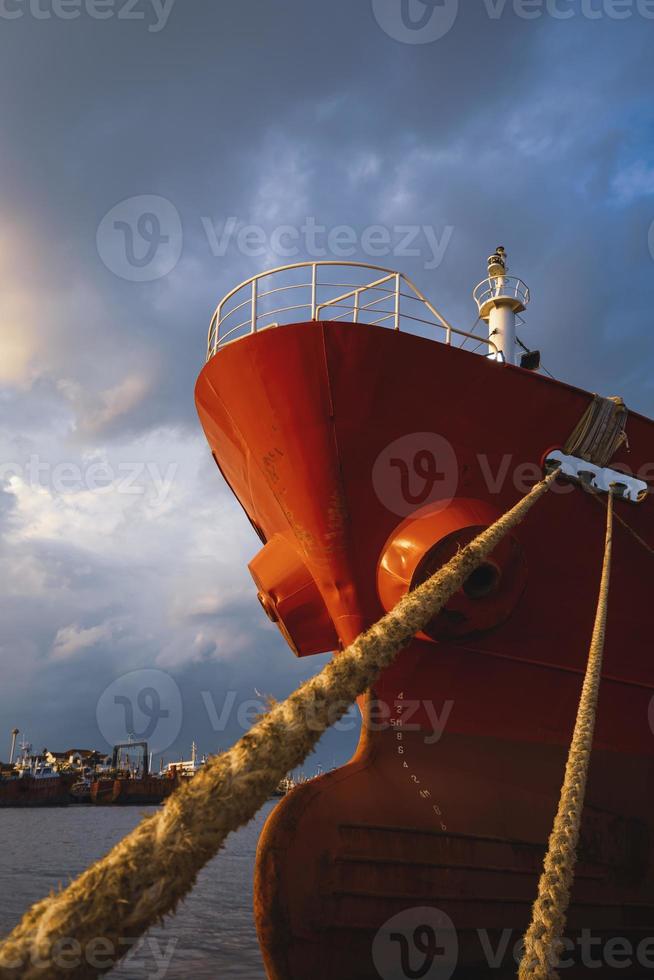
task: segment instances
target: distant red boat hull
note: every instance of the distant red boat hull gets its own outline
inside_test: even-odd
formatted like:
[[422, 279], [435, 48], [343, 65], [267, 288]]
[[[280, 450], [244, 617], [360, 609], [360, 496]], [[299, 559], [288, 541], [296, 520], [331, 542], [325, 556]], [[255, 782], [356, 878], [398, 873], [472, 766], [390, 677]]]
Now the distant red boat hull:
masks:
[[0, 807], [21, 807], [60, 806], [67, 805], [70, 801], [70, 790], [71, 780], [64, 776], [42, 779], [36, 779], [30, 776], [25, 776], [20, 778], [0, 779]]
[[162, 779], [155, 777], [149, 777], [127, 779], [123, 778], [107, 779], [99, 779], [92, 782], [90, 790], [90, 802], [96, 805], [157, 805], [161, 803], [170, 795], [177, 785], [176, 780], [172, 779]]
[[[403, 915], [410, 945], [416, 910], [434, 908], [455, 926], [458, 977], [516, 975], [510, 950], [491, 972], [488, 950], [508, 930], [515, 943], [527, 924], [559, 790], [594, 618], [605, 522], [599, 503], [581, 490], [562, 485], [543, 499], [514, 536], [508, 552], [495, 556], [501, 586], [478, 599], [463, 594], [432, 624], [434, 639], [417, 637], [362, 701], [364, 724], [359, 752], [351, 764], [295, 790], [276, 808], [259, 843], [255, 913], [269, 977], [357, 980], [391, 975], [398, 946], [384, 942], [384, 927]], [[439, 343], [365, 324], [311, 322], [271, 329], [228, 344], [204, 366], [195, 391], [199, 415], [216, 462], [266, 546], [251, 565], [264, 607], [300, 655], [344, 646], [385, 612], [384, 602], [402, 588], [403, 564], [433, 531], [446, 550], [516, 502], [538, 478], [545, 453], [563, 444], [589, 404], [589, 393]], [[654, 660], [650, 655], [652, 558], [624, 529], [618, 527], [603, 689], [579, 870], [570, 918], [570, 933], [639, 939], [654, 934], [654, 884], [650, 841], [654, 838], [654, 737], [651, 730]], [[631, 452], [616, 459], [652, 482], [654, 423], [632, 414], [628, 426]], [[640, 505], [616, 502], [618, 512], [644, 540], [654, 542], [654, 519], [650, 500]], [[585, 975], [582, 967], [572, 967], [567, 976]]]

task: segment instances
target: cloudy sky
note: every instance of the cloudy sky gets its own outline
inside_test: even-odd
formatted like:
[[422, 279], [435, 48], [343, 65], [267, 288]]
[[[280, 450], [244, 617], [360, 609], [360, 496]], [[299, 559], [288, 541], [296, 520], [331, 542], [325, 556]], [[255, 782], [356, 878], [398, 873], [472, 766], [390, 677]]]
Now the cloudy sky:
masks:
[[[218, 298], [238, 281], [266, 267], [301, 260], [314, 248], [306, 228], [320, 226], [325, 257], [343, 257], [339, 226], [348, 225], [349, 258], [397, 267], [408, 273], [454, 322], [468, 329], [476, 319], [469, 291], [483, 275], [486, 255], [501, 241], [534, 295], [522, 338], [543, 350], [545, 366], [557, 377], [605, 394], [621, 393], [635, 410], [654, 415], [652, 284], [654, 269], [654, 3], [648, 0], [328, 0], [0, 0], [0, 77], [3, 95], [0, 153], [0, 575], [0, 759], [8, 755], [9, 732], [15, 724], [39, 747], [106, 746], [121, 730], [109, 707], [116, 693], [133, 697], [139, 733], [165, 700], [170, 716], [153, 736], [154, 748], [175, 756], [195, 738], [203, 752], [227, 746], [247, 723], [259, 691], [281, 697], [322, 665], [324, 657], [297, 662], [260, 611], [245, 565], [260, 546], [220, 478], [201, 433], [193, 402], [194, 380], [202, 365], [208, 320]], [[351, 724], [326, 738], [319, 753], [324, 765], [346, 758], [355, 739]], [[382, 225], [387, 241], [372, 259], [366, 231]], [[402, 243], [401, 226], [417, 228], [410, 251]]]

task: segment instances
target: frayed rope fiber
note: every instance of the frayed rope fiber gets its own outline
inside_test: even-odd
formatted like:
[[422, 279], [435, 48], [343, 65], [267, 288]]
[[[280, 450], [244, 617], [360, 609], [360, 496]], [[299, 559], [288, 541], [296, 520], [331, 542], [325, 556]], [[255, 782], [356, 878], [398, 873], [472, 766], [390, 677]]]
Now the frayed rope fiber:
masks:
[[[541, 498], [559, 474], [554, 471], [514, 507], [467, 546], [429, 580], [402, 599], [398, 605], [283, 702], [277, 704], [227, 752], [212, 758], [191, 781], [174, 792], [159, 813], [147, 818], [109, 852], [64, 889], [33, 905], [0, 947], [0, 978], [92, 978], [108, 971], [128, 951], [125, 941], [139, 936], [173, 910], [192, 887], [199, 871], [220, 849], [228, 835], [251, 820], [285, 775], [304, 760], [327, 728], [344, 715], [356, 698], [369, 688], [411, 638], [435, 616], [469, 576]], [[103, 962], [91, 965], [85, 951], [100, 940], [103, 944]], [[62, 942], [72, 943], [83, 952], [75, 961], [68, 951], [61, 956]]]
[[591, 758], [601, 678], [607, 618], [612, 554], [613, 526], [613, 494], [609, 493], [605, 549], [599, 597], [589, 657], [559, 803], [539, 884], [538, 895], [532, 910], [532, 920], [525, 937], [525, 949], [519, 970], [519, 980], [557, 980], [560, 975], [556, 968], [563, 948], [563, 940], [574, 875], [587, 780]]

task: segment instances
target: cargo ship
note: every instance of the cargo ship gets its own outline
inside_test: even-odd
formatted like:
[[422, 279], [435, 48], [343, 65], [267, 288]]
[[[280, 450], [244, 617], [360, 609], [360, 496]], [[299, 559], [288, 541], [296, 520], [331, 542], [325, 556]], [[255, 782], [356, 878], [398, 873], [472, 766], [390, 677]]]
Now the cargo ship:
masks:
[[[260, 604], [297, 657], [339, 651], [511, 506], [558, 460], [563, 474], [538, 506], [360, 700], [362, 724], [359, 746], [350, 763], [294, 789], [275, 807], [260, 838], [255, 875], [255, 916], [267, 976], [273, 980], [366, 980], [409, 977], [514, 977], [558, 800], [588, 651], [603, 555], [606, 489], [616, 489], [616, 538], [604, 676], [567, 937], [566, 977], [608, 974], [617, 941], [633, 951], [621, 964], [622, 976], [644, 976], [644, 945], [654, 933], [654, 735], [654, 662], [649, 649], [654, 523], [652, 506], [654, 422], [539, 372], [539, 356], [515, 334], [531, 299], [526, 283], [510, 274], [503, 247], [489, 258], [487, 275], [474, 291], [481, 332], [456, 328], [402, 272], [358, 263], [307, 262], [258, 274], [226, 294], [211, 320], [206, 363], [196, 383], [196, 406], [214, 461], [262, 543], [250, 566]], [[569, 443], [575, 433], [602, 440], [610, 417], [614, 424], [601, 465]]]

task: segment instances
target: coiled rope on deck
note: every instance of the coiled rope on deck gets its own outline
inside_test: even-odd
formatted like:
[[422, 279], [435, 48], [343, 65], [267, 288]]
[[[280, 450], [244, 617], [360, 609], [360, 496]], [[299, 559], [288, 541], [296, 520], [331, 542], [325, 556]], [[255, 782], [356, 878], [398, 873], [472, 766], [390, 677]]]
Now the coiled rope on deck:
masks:
[[563, 450], [565, 454], [579, 457], [600, 467], [606, 466], [622, 445], [628, 445], [626, 430], [628, 411], [623, 399], [619, 397], [604, 398], [596, 394], [580, 421], [567, 441]]
[[[305, 759], [325, 730], [341, 718], [356, 698], [369, 688], [411, 638], [434, 617], [468, 577], [542, 497], [559, 474], [555, 471], [420, 587], [403, 598], [397, 607], [340, 653], [320, 673], [271, 710], [226, 753], [212, 758], [191, 782], [175, 791], [159, 813], [142, 821], [136, 829], [62, 891], [36, 903], [0, 947], [0, 978], [91, 978], [108, 971], [127, 951], [126, 941], [139, 936], [173, 909], [192, 887], [199, 871], [221, 848], [228, 834], [250, 821], [283, 777]], [[63, 966], [58, 943], [72, 940], [81, 952], [74, 964], [68, 948]], [[102, 944], [102, 965], [91, 965], [88, 949], [99, 940]]]
[[599, 597], [588, 662], [559, 803], [539, 884], [538, 895], [532, 910], [532, 920], [525, 936], [525, 951], [519, 967], [519, 980], [555, 980], [560, 976], [556, 969], [563, 944], [566, 918], [574, 876], [587, 781], [591, 758], [603, 661], [611, 569], [613, 530], [613, 492], [608, 497], [605, 549]]

